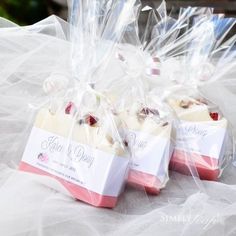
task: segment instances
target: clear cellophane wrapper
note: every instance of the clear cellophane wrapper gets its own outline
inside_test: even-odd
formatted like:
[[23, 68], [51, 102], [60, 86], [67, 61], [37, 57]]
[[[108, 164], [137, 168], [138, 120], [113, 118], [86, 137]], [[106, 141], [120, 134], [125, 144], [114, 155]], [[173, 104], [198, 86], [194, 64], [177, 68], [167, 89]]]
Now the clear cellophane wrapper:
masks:
[[[128, 179], [128, 183], [133, 186], [145, 191], [149, 194], [159, 194], [160, 190], [165, 187], [169, 179], [169, 164], [172, 153], [172, 121], [173, 119], [169, 110], [163, 104], [152, 101], [150, 98], [146, 98], [145, 102], [139, 101], [136, 96], [131, 106], [127, 106], [124, 110], [120, 112], [121, 119], [125, 121], [127, 128], [125, 134], [125, 141], [130, 149], [131, 157], [131, 161]], [[129, 101], [133, 101], [130, 98]]]
[[[179, 119], [178, 125], [176, 127], [176, 138], [175, 149], [170, 164], [170, 168], [179, 172], [189, 174], [189, 166], [194, 166], [197, 174], [201, 179], [217, 181], [223, 171], [234, 155], [234, 142], [231, 124], [221, 111], [222, 109], [214, 99], [209, 99], [209, 86], [214, 86], [217, 81], [221, 81], [221, 84], [227, 83], [227, 79], [226, 75], [231, 72], [234, 66], [235, 54], [232, 48], [234, 44], [234, 37], [221, 45], [227, 34], [234, 24], [236, 20], [232, 19], [223, 18], [217, 15], [212, 15], [206, 21], [199, 25], [196, 29], [201, 36], [196, 36], [194, 40], [188, 45], [188, 51], [185, 56], [181, 56], [171, 62], [177, 64], [181, 69], [174, 72], [169, 78], [173, 79], [175, 88], [169, 95], [167, 101], [174, 111]], [[179, 77], [172, 78], [176, 72]], [[203, 88], [208, 86], [208, 90]], [[233, 83], [234, 82], [228, 78]]]
[[217, 181], [223, 170], [228, 163], [233, 154], [233, 138], [230, 132], [230, 125], [217, 106], [206, 99], [203, 96], [193, 92], [187, 95], [191, 89], [176, 92], [177, 95], [172, 96], [167, 100], [176, 113], [178, 120], [175, 125], [175, 146], [170, 165], [170, 169], [185, 174], [192, 174], [190, 169], [196, 169], [196, 173], [199, 178], [205, 180], [210, 180]]
[[92, 3], [85, 1], [72, 1], [70, 18], [71, 24], [70, 34], [71, 44], [71, 74], [68, 74], [69, 81], [57, 79], [47, 78], [41, 88], [50, 95], [49, 101], [36, 109], [35, 121], [27, 142], [19, 168], [23, 171], [53, 177], [62, 185], [60, 189], [64, 187], [66, 192], [74, 198], [95, 206], [111, 208], [115, 207], [119, 196], [124, 188], [128, 174], [129, 158], [119, 132], [122, 128], [122, 124], [107, 100], [102, 94], [98, 94], [93, 88], [97, 81], [102, 76], [104, 68], [111, 57], [114, 46], [120, 39], [124, 28], [132, 18], [133, 8], [135, 8], [135, 1], [111, 1], [104, 3], [96, 1]]
[[[236, 229], [235, 225], [236, 205], [235, 169], [232, 165], [228, 165], [218, 182], [208, 181], [199, 181], [187, 175], [183, 175], [177, 172], [170, 172], [170, 180], [159, 196], [150, 196], [143, 191], [127, 188], [114, 210], [98, 209], [71, 198], [71, 194], [55, 178], [23, 172], [18, 170], [27, 141], [38, 113], [43, 108], [52, 108], [51, 113], [57, 111], [67, 118], [76, 120], [72, 114], [66, 114], [65, 109], [73, 102], [78, 110], [81, 103], [74, 94], [75, 88], [70, 75], [74, 70], [70, 64], [70, 56], [69, 27], [67, 23], [53, 16], [31, 26], [20, 27], [6, 20], [1, 20], [0, 49], [1, 47], [0, 62], [1, 66], [0, 73], [1, 90], [0, 111], [1, 128], [0, 151], [1, 155], [0, 188], [0, 235], [9, 236], [15, 235], [19, 236], [32, 235], [48, 236], [59, 235], [147, 235], [155, 232], [161, 235], [206, 235], [213, 234], [217, 236], [226, 235], [234, 235]], [[235, 67], [222, 74], [221, 67], [226, 68], [227, 60], [223, 60], [224, 62], [215, 75], [222, 75], [219, 79], [202, 87], [199, 96], [199, 89], [196, 97], [191, 94], [194, 99], [200, 96], [217, 105], [223, 115], [232, 126], [231, 130], [235, 133], [235, 89], [234, 85]], [[106, 108], [108, 104], [105, 114], [112, 114], [108, 112], [112, 106], [97, 92], [88, 88], [89, 97], [94, 103], [100, 96]], [[89, 112], [94, 115], [102, 108], [95, 102], [98, 107]], [[113, 137], [123, 137], [120, 134]]]

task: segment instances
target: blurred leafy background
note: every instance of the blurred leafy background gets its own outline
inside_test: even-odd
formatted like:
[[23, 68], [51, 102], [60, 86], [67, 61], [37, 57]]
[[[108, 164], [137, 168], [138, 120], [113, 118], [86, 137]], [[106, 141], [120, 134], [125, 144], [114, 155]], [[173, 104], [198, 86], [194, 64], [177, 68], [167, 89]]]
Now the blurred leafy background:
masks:
[[21, 25], [32, 24], [38, 21], [43, 19], [49, 15], [51, 14], [55, 14], [59, 15], [64, 18], [66, 18], [65, 14], [63, 15], [61, 11], [66, 3], [66, 0], [12, 0], [0, 0], [0, 16], [8, 19], [15, 22], [16, 23]]
[[1, 16], [17, 23], [21, 25], [30, 24], [35, 22], [47, 16], [48, 15], [46, 1], [40, 0], [0, 0], [0, 16]]
[[[32, 24], [38, 21], [43, 19], [49, 15], [54, 14], [59, 16], [64, 19], [68, 18], [67, 17], [67, 0], [0, 0], [0, 16], [4, 17], [21, 25]], [[167, 10], [173, 12], [173, 8], [175, 9], [179, 9], [179, 7], [195, 6], [210, 7], [214, 7], [216, 13], [225, 13], [229, 17], [235, 17], [236, 13], [236, 0], [166, 0], [167, 4]], [[144, 5], [149, 5], [157, 7], [160, 4], [161, 0], [141, 0]], [[143, 21], [147, 20], [143, 16]]]

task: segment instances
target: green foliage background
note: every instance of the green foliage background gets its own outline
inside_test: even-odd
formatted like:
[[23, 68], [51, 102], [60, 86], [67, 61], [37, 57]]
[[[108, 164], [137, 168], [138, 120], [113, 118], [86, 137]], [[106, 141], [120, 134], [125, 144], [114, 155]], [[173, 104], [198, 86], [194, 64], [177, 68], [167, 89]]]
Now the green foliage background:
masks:
[[47, 0], [0, 0], [0, 16], [8, 19], [15, 22], [16, 23], [22, 25], [31, 24], [36, 22], [44, 18], [48, 15], [47, 8]]

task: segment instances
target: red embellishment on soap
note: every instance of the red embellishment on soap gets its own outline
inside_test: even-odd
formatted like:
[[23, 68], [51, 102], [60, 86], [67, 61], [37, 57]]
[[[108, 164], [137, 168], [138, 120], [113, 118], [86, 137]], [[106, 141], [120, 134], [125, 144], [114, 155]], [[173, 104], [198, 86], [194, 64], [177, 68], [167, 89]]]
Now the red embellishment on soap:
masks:
[[74, 103], [73, 102], [69, 102], [65, 109], [65, 113], [67, 114], [71, 114], [74, 107]]
[[219, 118], [219, 114], [215, 112], [211, 112], [210, 114], [211, 118], [215, 121], [218, 121]]
[[98, 121], [98, 118], [95, 117], [91, 115], [88, 115], [87, 117], [86, 115], [85, 122], [91, 126], [95, 125]]

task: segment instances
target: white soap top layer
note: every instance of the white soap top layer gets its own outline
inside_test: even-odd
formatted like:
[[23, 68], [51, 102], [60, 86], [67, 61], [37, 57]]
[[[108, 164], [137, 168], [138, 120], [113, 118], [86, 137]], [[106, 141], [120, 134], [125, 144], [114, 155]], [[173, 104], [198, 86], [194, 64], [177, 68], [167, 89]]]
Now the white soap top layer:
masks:
[[173, 108], [177, 115], [180, 120], [191, 122], [206, 122], [211, 125], [216, 126], [221, 126], [222, 128], [226, 128], [227, 126], [227, 120], [224, 118], [219, 119], [221, 120], [215, 121], [213, 120], [210, 115], [207, 105], [203, 103], [201, 103], [194, 99], [190, 98], [189, 98], [188, 102], [189, 100], [190, 105], [182, 106], [181, 107], [181, 102], [186, 101], [186, 99], [183, 100], [179, 99], [171, 99], [168, 101], [169, 105]]
[[41, 109], [37, 115], [35, 125], [37, 127], [45, 130], [71, 139], [74, 141], [94, 147], [106, 152], [108, 152], [118, 156], [124, 156], [124, 151], [119, 143], [120, 142], [113, 142], [112, 138], [112, 134], [109, 134], [106, 129], [101, 126], [91, 126], [87, 124], [80, 124], [70, 115], [64, 114], [63, 112], [59, 112], [55, 114], [51, 114], [48, 109]]

